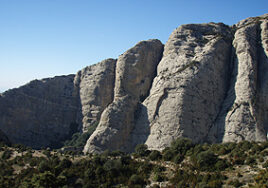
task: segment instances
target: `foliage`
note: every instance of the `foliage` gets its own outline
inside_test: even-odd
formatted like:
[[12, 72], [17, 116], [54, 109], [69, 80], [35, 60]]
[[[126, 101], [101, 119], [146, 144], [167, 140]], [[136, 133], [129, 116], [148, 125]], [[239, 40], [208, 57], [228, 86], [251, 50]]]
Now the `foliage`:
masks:
[[68, 140], [64, 142], [64, 146], [67, 147], [71, 147], [69, 146], [76, 147], [83, 147], [88, 139], [95, 130], [98, 124], [98, 122], [96, 122], [92, 125], [91, 125], [87, 131], [88, 132], [83, 133], [79, 132], [74, 132], [71, 137], [71, 140]]
[[149, 157], [149, 159], [153, 161], [161, 159], [161, 157], [162, 157], [160, 152], [156, 150], [155, 150], [151, 151], [151, 152], [148, 157]]
[[135, 148], [135, 152], [140, 156], [147, 156], [150, 152], [148, 150], [148, 146], [145, 144], [138, 144]]
[[[108, 150], [101, 154], [81, 155], [72, 156], [47, 150], [36, 151], [17, 145], [16, 148], [3, 145], [0, 149], [0, 187], [104, 187], [144, 187], [147, 185], [162, 185], [158, 182], [168, 182], [167, 187], [200, 187], [198, 188], [221, 187], [224, 185], [236, 187], [248, 185], [254, 187], [267, 187], [268, 178], [267, 143], [241, 142], [237, 144], [233, 143], [215, 144], [193, 144], [189, 139], [179, 139], [174, 141], [171, 145], [162, 151], [149, 151], [146, 145], [137, 145], [135, 153], [128, 154], [118, 151], [109, 152]], [[252, 175], [252, 177], [248, 183], [243, 182], [245, 178], [244, 173], [234, 170], [239, 169], [240, 165], [256, 169], [256, 175]], [[236, 179], [233, 178], [233, 174], [236, 174]]]

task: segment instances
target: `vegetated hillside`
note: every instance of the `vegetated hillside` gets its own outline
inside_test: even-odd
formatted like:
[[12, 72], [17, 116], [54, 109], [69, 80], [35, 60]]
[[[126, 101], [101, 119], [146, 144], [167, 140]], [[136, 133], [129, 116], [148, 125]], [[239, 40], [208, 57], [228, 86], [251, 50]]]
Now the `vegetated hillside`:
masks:
[[[137, 144], [145, 144], [151, 149], [160, 151], [167, 147], [178, 138], [185, 137], [189, 138], [195, 143], [204, 143], [239, 142], [245, 140], [257, 142], [267, 140], [268, 124], [268, 36], [268, 14], [245, 19], [232, 26], [221, 23], [187, 24], [174, 29], [165, 45], [156, 39], [141, 41], [121, 55], [116, 59], [107, 59], [101, 62], [78, 71], [76, 75], [60, 76], [52, 78], [33, 81], [21, 87], [0, 94], [0, 140], [8, 140], [12, 143], [19, 143], [39, 149], [43, 147], [60, 148], [68, 140], [73, 140], [68, 145], [77, 138], [79, 148], [84, 143], [83, 152], [88, 153], [100, 153], [106, 150], [120, 150], [126, 152], [133, 152]], [[96, 129], [91, 135], [91, 131], [97, 123]]]
[[0, 187], [89, 187], [167, 187], [195, 187], [199, 188], [238, 187], [268, 187], [268, 142], [262, 142], [258, 143], [245, 141], [238, 143], [211, 144], [193, 144], [189, 139], [178, 139], [172, 143], [170, 147], [166, 148], [161, 152], [156, 150], [148, 151], [146, 145], [142, 144], [137, 146], [134, 153], [128, 154], [118, 151], [110, 152], [106, 151], [101, 154], [82, 155], [81, 153], [71, 151], [63, 153], [59, 150], [50, 151], [49, 149], [38, 150], [34, 150], [21, 145], [15, 145], [11, 147], [1, 144], [0, 153]]

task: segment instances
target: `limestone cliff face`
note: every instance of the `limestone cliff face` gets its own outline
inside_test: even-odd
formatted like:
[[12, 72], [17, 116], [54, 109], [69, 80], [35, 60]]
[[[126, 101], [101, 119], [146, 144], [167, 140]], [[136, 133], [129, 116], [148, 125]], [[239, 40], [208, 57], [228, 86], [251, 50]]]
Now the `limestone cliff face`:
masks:
[[115, 75], [115, 70], [116, 60], [112, 59], [108, 59], [99, 63], [85, 68], [78, 72], [75, 78], [75, 82], [76, 88], [79, 88], [80, 100], [81, 101], [82, 117], [83, 131], [85, 132], [92, 124], [98, 123], [100, 116], [103, 111], [113, 100], [113, 95]]
[[142, 41], [119, 57], [116, 67], [116, 75], [114, 95], [114, 101], [106, 108], [101, 117], [100, 122], [96, 130], [89, 139], [84, 149], [84, 152], [101, 152], [107, 149], [112, 150], [121, 149], [119, 150], [128, 151], [128, 140], [132, 130], [134, 128], [135, 112], [137, 109], [137, 104], [148, 94], [153, 77], [154, 78], [156, 67], [162, 56], [163, 46], [159, 40], [151, 40], [147, 41]]
[[78, 109], [77, 101], [76, 99], [77, 95], [74, 91], [74, 87], [73, 83], [74, 75], [70, 75], [68, 76], [61, 76], [48, 79], [38, 80], [33, 81], [26, 85], [17, 89], [10, 90], [4, 93], [0, 97], [0, 128], [12, 143], [19, 143], [36, 148], [51, 146], [49, 147], [59, 147], [61, 142], [73, 132], [77, 131], [78, 127], [76, 124], [76, 117]]
[[98, 127], [87, 142], [83, 152], [101, 152], [107, 149], [114, 150], [133, 151], [137, 144], [144, 143], [148, 145], [150, 149], [162, 150], [174, 140], [180, 137], [187, 137], [196, 142], [238, 142], [242, 140], [257, 141], [267, 140], [268, 122], [268, 14], [258, 17], [248, 18], [233, 26], [228, 26], [221, 23], [195, 24], [182, 25], [173, 32], [164, 47], [159, 40], [142, 41], [120, 56], [118, 60], [108, 59], [97, 64], [84, 68], [75, 75], [64, 76], [34, 81], [17, 89], [10, 90], [0, 95], [0, 138], [4, 137], [13, 143], [20, 143], [38, 148], [47, 146], [57, 147], [75, 131], [86, 131], [91, 126], [98, 123]]
[[56, 148], [61, 147], [63, 142], [71, 137], [73, 133], [80, 131], [87, 131], [88, 127], [99, 121], [100, 116], [102, 112], [113, 99], [113, 95], [115, 71], [115, 66], [116, 60], [111, 59], [107, 59], [95, 65], [89, 66], [79, 71], [76, 75], [62, 76], [46, 79], [33, 81], [28, 84], [17, 89], [10, 90], [0, 95], [0, 128], [12, 143], [20, 143], [34, 148], [49, 147]]
[[201, 142], [205, 141], [211, 124], [214, 122], [221, 107], [221, 103], [224, 99], [227, 88], [230, 66], [230, 60], [232, 35], [229, 27], [223, 24], [212, 24], [188, 25], [184, 25], [175, 30], [171, 35], [165, 47], [164, 54], [162, 59], [157, 68], [157, 75], [154, 79], [150, 94], [143, 103], [139, 117], [136, 123], [136, 128], [133, 132], [132, 138], [134, 145], [140, 142], [144, 142], [151, 149], [161, 150], [168, 146], [173, 140], [179, 137], [186, 137], [190, 138], [195, 142]]
[[268, 76], [267, 71], [267, 31], [267, 21], [268, 15], [261, 16], [263, 17], [249, 18], [241, 21], [235, 26], [236, 30], [233, 42], [233, 62], [232, 76], [230, 79], [230, 84], [228, 92], [223, 104], [221, 111], [210, 133], [212, 142], [236, 142], [244, 140], [255, 141], [263, 141], [267, 139], [266, 135], [267, 133], [267, 94], [268, 90], [267, 83]]

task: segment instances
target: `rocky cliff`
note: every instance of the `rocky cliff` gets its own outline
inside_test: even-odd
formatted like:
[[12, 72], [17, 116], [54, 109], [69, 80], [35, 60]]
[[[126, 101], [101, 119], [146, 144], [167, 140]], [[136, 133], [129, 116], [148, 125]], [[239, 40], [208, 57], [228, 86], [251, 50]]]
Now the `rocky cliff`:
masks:
[[257, 141], [267, 141], [268, 122], [268, 14], [262, 16], [244, 19], [232, 27], [221, 23], [195, 24], [183, 25], [173, 31], [164, 47], [159, 40], [142, 41], [121, 55], [118, 60], [108, 59], [94, 65], [84, 68], [75, 75], [63, 76], [31, 82], [17, 89], [10, 90], [0, 95], [0, 125], [1, 135], [6, 135], [11, 142], [20, 143], [34, 147], [60, 147], [61, 142], [67, 139], [76, 131], [85, 132], [90, 127], [98, 123], [98, 126], [85, 145], [84, 152], [101, 152], [107, 149], [114, 150], [132, 151], [137, 144], [146, 143], [150, 149], [162, 150], [178, 137], [187, 137], [196, 142], [238, 142], [242, 140]]

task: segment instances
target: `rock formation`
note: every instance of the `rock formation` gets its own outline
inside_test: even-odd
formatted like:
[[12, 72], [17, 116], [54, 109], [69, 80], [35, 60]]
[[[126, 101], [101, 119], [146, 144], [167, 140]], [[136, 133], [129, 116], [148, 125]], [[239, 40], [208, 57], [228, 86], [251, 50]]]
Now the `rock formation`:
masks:
[[255, 141], [262, 141], [266, 140], [267, 128], [264, 130], [267, 125], [267, 96], [268, 88], [267, 81], [268, 75], [266, 70], [268, 70], [267, 51], [267, 19], [268, 15], [261, 16], [263, 17], [250, 18], [240, 21], [235, 27], [236, 32], [235, 33], [233, 43], [233, 67], [232, 71], [233, 71], [228, 92], [224, 102], [222, 106], [221, 111], [211, 131], [212, 142], [236, 142], [244, 140]]
[[35, 80], [24, 86], [17, 89], [10, 90], [2, 94], [0, 98], [0, 128], [12, 143], [19, 143], [36, 148], [51, 146], [49, 147], [59, 147], [61, 142], [65, 140], [68, 136], [77, 131], [78, 127], [76, 123], [78, 108], [78, 104], [76, 98], [77, 93], [74, 93], [74, 85], [73, 83], [74, 75], [70, 75], [68, 76], [61, 76], [53, 78], [40, 80]]
[[116, 60], [111, 59], [107, 59], [95, 65], [89, 66], [81, 70], [75, 75], [62, 76], [46, 79], [33, 81], [17, 89], [10, 90], [0, 95], [0, 130], [2, 130], [12, 143], [20, 143], [35, 148], [48, 147], [57, 148], [62, 146], [63, 142], [71, 137], [73, 133], [80, 131], [86, 131], [89, 126], [99, 121], [100, 115], [104, 109], [113, 99], [113, 94], [115, 70], [115, 66]]
[[98, 123], [97, 128], [88, 140], [83, 152], [101, 152], [107, 149], [114, 150], [132, 151], [137, 144], [146, 143], [150, 149], [162, 150], [178, 137], [188, 137], [197, 143], [204, 142], [238, 142], [242, 140], [257, 141], [267, 141], [268, 122], [268, 14], [258, 17], [248, 18], [233, 26], [228, 26], [221, 23], [195, 24], [182, 25], [173, 32], [164, 47], [159, 40], [142, 41], [119, 57], [118, 60], [108, 59], [97, 64], [84, 68], [75, 75], [63, 76], [31, 82], [17, 89], [10, 90], [0, 95], [0, 135], [6, 135], [11, 143], [20, 143], [38, 148], [43, 147], [58, 147], [76, 131], [85, 132], [90, 127]]
[[162, 56], [163, 46], [159, 40], [150, 40], [148, 41], [142, 41], [119, 57], [116, 67], [115, 94], [113, 102], [106, 108], [101, 117], [99, 125], [93, 134], [89, 139], [85, 147], [84, 152], [101, 152], [106, 149], [113, 150], [119, 149], [124, 151], [128, 150], [127, 142], [132, 130], [134, 127], [134, 116], [137, 109], [137, 105], [148, 93], [151, 86], [151, 82], [155, 75], [156, 67]]
[[[143, 103], [141, 114], [137, 120], [135, 129], [132, 136], [133, 143], [144, 142], [151, 149], [161, 150], [168, 146], [173, 140], [179, 137], [186, 137], [190, 138], [195, 142], [205, 142], [210, 126], [216, 118], [219, 111], [226, 92], [229, 74], [230, 64], [231, 43], [232, 35], [229, 27], [222, 24], [212, 24], [188, 25], [184, 25], [175, 30], [171, 35], [165, 47], [164, 54], [162, 59], [158, 66], [156, 79], [154, 79], [150, 94]], [[148, 128], [143, 129], [144, 125]]]
[[113, 100], [114, 81], [115, 77], [115, 68], [116, 60], [112, 59], [108, 59], [99, 63], [85, 68], [78, 72], [75, 78], [75, 82], [76, 88], [79, 88], [80, 99], [81, 101], [82, 116], [83, 132], [87, 131], [88, 127], [99, 122], [100, 116], [103, 111]]

